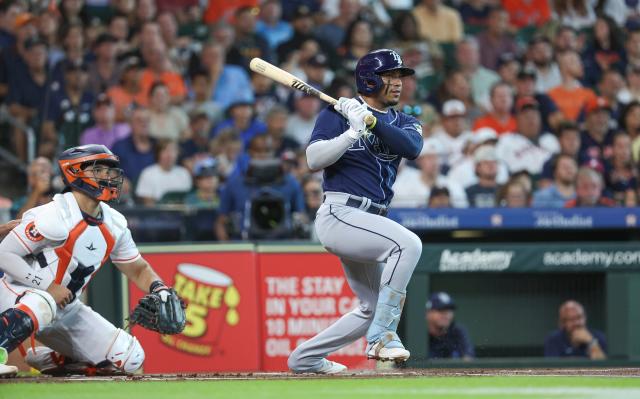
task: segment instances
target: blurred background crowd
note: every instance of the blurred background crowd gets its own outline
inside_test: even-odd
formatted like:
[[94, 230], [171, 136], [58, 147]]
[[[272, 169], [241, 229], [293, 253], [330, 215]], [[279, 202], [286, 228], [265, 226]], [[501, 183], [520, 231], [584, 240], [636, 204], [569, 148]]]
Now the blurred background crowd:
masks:
[[372, 50], [385, 47], [396, 50], [417, 74], [403, 79], [403, 93], [397, 108], [421, 120], [426, 144], [418, 159], [401, 165], [391, 207], [523, 207], [636, 206], [638, 202], [638, 162], [640, 158], [640, 0], [84, 0], [36, 1], [2, 0], [0, 4], [0, 168], [0, 208], [7, 209], [3, 217], [18, 217], [29, 208], [47, 202], [62, 186], [54, 162], [61, 149], [88, 143], [104, 144], [120, 157], [126, 179], [119, 207], [177, 207], [207, 211], [196, 218], [208, 239], [309, 237], [315, 211], [322, 202], [321, 174], [308, 171], [304, 151], [318, 113], [327, 105], [319, 100], [284, 88], [248, 69], [250, 59], [258, 56], [283, 68], [334, 97], [355, 97], [353, 73], [357, 59]]

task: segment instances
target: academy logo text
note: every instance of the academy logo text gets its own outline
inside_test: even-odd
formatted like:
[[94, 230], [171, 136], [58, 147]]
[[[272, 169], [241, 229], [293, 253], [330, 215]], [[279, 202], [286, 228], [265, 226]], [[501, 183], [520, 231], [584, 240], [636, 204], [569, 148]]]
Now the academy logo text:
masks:
[[515, 252], [511, 251], [484, 251], [477, 248], [470, 251], [453, 251], [446, 248], [441, 254], [439, 266], [439, 270], [443, 272], [462, 272], [485, 271], [502, 271], [508, 269], [514, 256]]
[[565, 251], [543, 252], [543, 265], [553, 267], [564, 267], [568, 266], [583, 267], [602, 267], [607, 268], [613, 265], [618, 266], [628, 266], [640, 264], [640, 251], [586, 251], [579, 249], [571, 251]]

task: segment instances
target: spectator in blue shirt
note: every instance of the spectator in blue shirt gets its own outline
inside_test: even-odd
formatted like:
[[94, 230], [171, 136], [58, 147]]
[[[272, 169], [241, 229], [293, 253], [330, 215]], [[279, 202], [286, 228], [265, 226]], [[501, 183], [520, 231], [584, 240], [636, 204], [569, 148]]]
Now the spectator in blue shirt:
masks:
[[227, 111], [229, 117], [214, 128], [210, 136], [211, 139], [215, 138], [220, 132], [232, 130], [238, 134], [242, 141], [245, 149], [250, 141], [253, 137], [259, 134], [265, 133], [267, 129], [265, 124], [255, 118], [254, 105], [252, 101], [238, 101], [230, 105]]
[[605, 335], [600, 331], [594, 329], [588, 328], [586, 324], [587, 318], [583, 306], [575, 300], [568, 300], [561, 305], [559, 309], [559, 329], [554, 331], [547, 336], [544, 346], [544, 353], [545, 357], [585, 357], [595, 360], [606, 359], [607, 345]]
[[150, 115], [148, 110], [142, 107], [138, 107], [133, 110], [130, 123], [131, 127], [131, 132], [130, 136], [118, 141], [114, 144], [112, 149], [113, 153], [119, 157], [121, 166], [124, 172], [125, 177], [135, 186], [140, 175], [143, 169], [155, 163], [155, 140], [150, 137]]
[[451, 296], [445, 292], [434, 292], [430, 297], [426, 304], [426, 318], [429, 336], [428, 359], [443, 358], [455, 358], [468, 360], [472, 359], [475, 355], [474, 347], [465, 328], [454, 321], [454, 312], [456, 306]]
[[567, 154], [560, 154], [555, 158], [554, 165], [554, 179], [552, 184], [545, 188], [536, 191], [533, 196], [532, 207], [562, 208], [566, 202], [575, 198], [575, 187], [578, 167], [574, 158]]
[[219, 214], [215, 227], [216, 234], [219, 240], [224, 241], [231, 239], [247, 238], [247, 232], [251, 224], [256, 221], [251, 218], [255, 215], [245, 213], [252, 211], [252, 202], [263, 193], [267, 193], [272, 196], [279, 196], [282, 200], [283, 215], [281, 220], [283, 224], [290, 223], [293, 218], [298, 218], [305, 210], [304, 198], [302, 188], [295, 178], [289, 174], [280, 174], [271, 181], [259, 183], [253, 180], [259, 180], [261, 176], [250, 176], [251, 172], [255, 172], [257, 163], [273, 160], [273, 151], [266, 135], [262, 134], [252, 138], [247, 150], [250, 160], [246, 165], [236, 170], [227, 180], [226, 184], [221, 188]]
[[262, 35], [266, 39], [271, 50], [275, 50], [277, 46], [291, 38], [294, 31], [288, 22], [281, 20], [282, 12], [282, 7], [279, 0], [266, 0], [260, 8], [260, 20], [257, 21], [257, 25], [256, 32]]

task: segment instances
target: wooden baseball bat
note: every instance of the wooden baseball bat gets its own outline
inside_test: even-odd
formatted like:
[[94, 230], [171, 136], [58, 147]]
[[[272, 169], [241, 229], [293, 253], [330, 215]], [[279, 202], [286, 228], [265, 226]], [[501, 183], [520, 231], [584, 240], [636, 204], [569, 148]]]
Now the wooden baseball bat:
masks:
[[[289, 73], [278, 67], [259, 58], [253, 58], [250, 62], [250, 69], [277, 82], [289, 87], [302, 91], [308, 95], [316, 97], [330, 104], [334, 105], [338, 102], [336, 99], [318, 90]], [[365, 125], [372, 125], [375, 121], [375, 117], [372, 115], [368, 115], [365, 118]]]

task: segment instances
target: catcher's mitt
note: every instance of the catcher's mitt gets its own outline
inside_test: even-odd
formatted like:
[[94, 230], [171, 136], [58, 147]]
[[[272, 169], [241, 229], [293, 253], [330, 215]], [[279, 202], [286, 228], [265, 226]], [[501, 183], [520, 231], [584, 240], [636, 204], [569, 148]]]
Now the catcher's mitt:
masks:
[[177, 334], [183, 331], [186, 322], [185, 309], [185, 304], [179, 297], [173, 288], [162, 287], [146, 295], [141, 299], [129, 317], [129, 321], [131, 325], [137, 324], [147, 329], [163, 334]]

